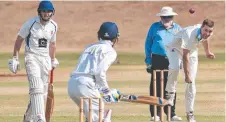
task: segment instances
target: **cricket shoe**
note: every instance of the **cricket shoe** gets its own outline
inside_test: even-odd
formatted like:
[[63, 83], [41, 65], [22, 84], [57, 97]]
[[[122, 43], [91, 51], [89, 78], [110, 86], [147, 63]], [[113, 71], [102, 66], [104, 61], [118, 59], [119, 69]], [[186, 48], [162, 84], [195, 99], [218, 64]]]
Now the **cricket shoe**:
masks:
[[188, 122], [196, 122], [193, 112], [188, 112], [187, 114], [187, 118]]
[[[160, 117], [158, 116], [156, 116], [156, 121], [160, 121]], [[154, 117], [155, 116], [151, 117], [151, 122], [152, 122], [154, 121]]]
[[175, 117], [174, 115], [171, 119], [171, 121], [182, 121], [182, 118], [175, 115]]

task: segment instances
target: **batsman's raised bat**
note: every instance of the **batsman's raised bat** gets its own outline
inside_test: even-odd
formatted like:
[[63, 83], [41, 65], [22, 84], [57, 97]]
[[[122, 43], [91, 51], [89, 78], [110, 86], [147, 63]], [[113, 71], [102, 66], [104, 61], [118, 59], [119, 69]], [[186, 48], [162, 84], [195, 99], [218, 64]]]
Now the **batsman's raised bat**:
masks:
[[149, 96], [144, 96], [128, 95], [120, 95], [119, 99], [120, 101], [131, 102], [139, 103], [148, 104], [160, 106], [164, 106], [168, 104], [167, 100], [163, 99], [159, 97]]
[[54, 99], [53, 84], [53, 73], [54, 69], [52, 69], [50, 75], [50, 81], [48, 87], [48, 93], [47, 97], [46, 110], [45, 112], [46, 122], [50, 122], [50, 119], [53, 112], [54, 103]]

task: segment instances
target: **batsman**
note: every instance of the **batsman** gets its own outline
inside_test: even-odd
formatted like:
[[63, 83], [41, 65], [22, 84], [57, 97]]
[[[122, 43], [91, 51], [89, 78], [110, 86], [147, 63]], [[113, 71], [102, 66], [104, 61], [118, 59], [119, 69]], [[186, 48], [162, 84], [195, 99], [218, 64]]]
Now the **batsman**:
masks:
[[[83, 97], [87, 97], [91, 98], [93, 97], [98, 98], [102, 97], [104, 102], [118, 102], [119, 96], [119, 92], [115, 89], [110, 89], [110, 88], [107, 81], [106, 73], [108, 69], [115, 60], [116, 60], [117, 54], [114, 48], [113, 49], [114, 45], [118, 42], [119, 37], [119, 33], [117, 25], [113, 22], [104, 22], [101, 26], [98, 32], [97, 31], [99, 41], [96, 43], [88, 45], [83, 52], [80, 57], [77, 65], [71, 74], [71, 76], [68, 82], [68, 93], [70, 97], [77, 105], [78, 106], [80, 106], [80, 98]], [[93, 113], [91, 118], [93, 122], [98, 122], [99, 116], [99, 102], [97, 99], [93, 99], [92, 104], [92, 109], [93, 107], [92, 113]], [[105, 110], [102, 114], [104, 113], [103, 120], [103, 122], [111, 122], [111, 110]], [[86, 122], [88, 121], [89, 105], [88, 101], [84, 101], [84, 108], [83, 108], [86, 119]]]
[[48, 82], [49, 72], [51, 69], [56, 67], [59, 63], [55, 56], [56, 43], [57, 25], [51, 18], [55, 13], [54, 5], [49, 1], [41, 1], [37, 10], [38, 16], [31, 18], [24, 23], [19, 32], [14, 46], [13, 58], [8, 61], [9, 70], [16, 74], [19, 69], [19, 52], [24, 39], [25, 41], [25, 65], [28, 79], [29, 87], [29, 93], [30, 97], [28, 106], [25, 115], [24, 113], [24, 118], [23, 122], [46, 122], [45, 115], [45, 109], [44, 102], [46, 98], [48, 89]]

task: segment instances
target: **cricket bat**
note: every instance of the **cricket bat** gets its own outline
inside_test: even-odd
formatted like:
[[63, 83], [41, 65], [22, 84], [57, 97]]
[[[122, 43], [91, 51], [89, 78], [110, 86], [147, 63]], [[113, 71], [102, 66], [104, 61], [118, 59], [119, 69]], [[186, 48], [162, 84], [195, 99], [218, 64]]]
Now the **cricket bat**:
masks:
[[123, 95], [121, 94], [119, 98], [120, 101], [131, 102], [145, 104], [149, 104], [153, 105], [162, 106], [168, 105], [168, 104], [167, 100], [163, 99], [159, 97], [149, 96], [144, 96], [128, 95]]
[[45, 116], [46, 118], [46, 122], [50, 122], [50, 119], [53, 112], [54, 103], [54, 99], [53, 84], [53, 73], [54, 69], [52, 69], [50, 75], [50, 81], [48, 87], [48, 92], [46, 106]]

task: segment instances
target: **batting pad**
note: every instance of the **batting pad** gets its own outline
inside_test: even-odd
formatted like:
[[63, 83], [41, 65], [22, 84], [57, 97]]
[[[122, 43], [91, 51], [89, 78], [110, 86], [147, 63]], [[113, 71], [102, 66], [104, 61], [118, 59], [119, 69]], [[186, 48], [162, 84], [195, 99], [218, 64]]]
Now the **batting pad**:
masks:
[[30, 122], [32, 119], [32, 113], [31, 106], [31, 102], [29, 102], [27, 109], [24, 115], [24, 119], [23, 122]]
[[42, 78], [43, 83], [44, 87], [44, 100], [46, 101], [47, 100], [48, 88], [48, 80], [49, 76], [47, 75], [43, 75]]
[[44, 86], [43, 82], [40, 78], [36, 77], [29, 77], [29, 84], [30, 90], [29, 88], [31, 104], [32, 113], [34, 117], [34, 122], [38, 122], [36, 121], [43, 120], [41, 121], [45, 122], [45, 112], [44, 107], [45, 109], [44, 102]]
[[107, 122], [111, 122], [111, 120], [112, 110], [110, 108], [109, 110], [105, 110], [104, 113], [104, 120], [102, 121]]

